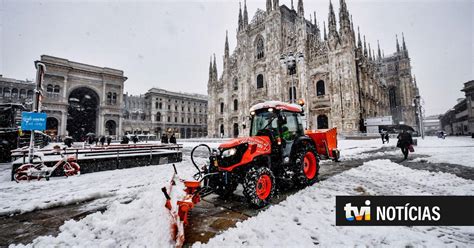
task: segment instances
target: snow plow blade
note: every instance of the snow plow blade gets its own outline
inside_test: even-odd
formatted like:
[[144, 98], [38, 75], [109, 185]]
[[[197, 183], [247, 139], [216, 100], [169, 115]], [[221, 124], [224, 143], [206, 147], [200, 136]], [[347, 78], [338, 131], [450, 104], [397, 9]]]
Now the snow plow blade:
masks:
[[[165, 208], [168, 209], [171, 218], [170, 223], [170, 233], [171, 237], [176, 243], [176, 247], [182, 247], [184, 243], [185, 239], [184, 226], [188, 224], [188, 213], [196, 204], [200, 202], [200, 195], [201, 183], [198, 181], [187, 181], [179, 178], [175, 165], [173, 163], [174, 172], [170, 182], [169, 188], [165, 187], [161, 189], [166, 199]], [[180, 198], [180, 200], [175, 201], [170, 198], [174, 195], [173, 189], [176, 184], [176, 180], [184, 184], [184, 189], [185, 195]]]

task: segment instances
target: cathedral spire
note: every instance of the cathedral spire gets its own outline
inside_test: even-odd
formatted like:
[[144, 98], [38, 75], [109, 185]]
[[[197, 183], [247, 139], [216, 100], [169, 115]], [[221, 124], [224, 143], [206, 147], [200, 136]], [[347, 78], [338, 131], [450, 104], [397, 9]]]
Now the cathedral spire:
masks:
[[238, 23], [238, 30], [240, 31], [242, 28], [243, 23], [242, 19], [242, 15], [241, 2], [239, 2], [239, 8]]
[[326, 27], [325, 21], [323, 21], [323, 25], [324, 35], [324, 40], [326, 41], [327, 40], [327, 36]]
[[379, 40], [377, 40], [378, 52], [378, 60], [381, 60], [381, 52], [380, 47]]
[[214, 53], [213, 56], [213, 73], [214, 81], [217, 81], [218, 80], [218, 76], [216, 62], [216, 57]]
[[294, 10], [293, 0], [291, 0], [291, 9]]
[[363, 37], [364, 43], [363, 47], [364, 46], [363, 48], [365, 50], [363, 52], [366, 58], [368, 54], [367, 55], [367, 51], [366, 40], [365, 35]]
[[226, 59], [229, 58], [229, 48], [228, 37], [228, 33], [226, 29], [225, 45], [225, 55], [224, 55]]
[[335, 17], [333, 6], [331, 0], [330, 2], [329, 8], [328, 25], [329, 33], [329, 37], [337, 36], [336, 18]]
[[248, 15], [246, 3], [246, 0], [244, 0], [244, 12], [243, 17], [244, 27], [247, 27], [248, 25]]
[[368, 52], [369, 60], [372, 61], [372, 55], [370, 43], [368, 45]]
[[350, 22], [349, 15], [345, 1], [346, 0], [340, 0], [339, 18], [340, 24], [340, 30], [341, 34], [349, 34], [350, 28]]
[[398, 36], [396, 34], [396, 45], [397, 53], [401, 52], [400, 51], [400, 48], [398, 40]]
[[404, 33], [402, 31], [402, 47], [405, 52], [407, 50], [404, 37]]
[[213, 69], [212, 58], [212, 54], [210, 57], [209, 73], [209, 82], [212, 82], [214, 77], [213, 76]]
[[357, 45], [358, 43], [358, 48], [362, 50], [362, 44], [360, 34], [360, 30], [358, 25], [358, 41]]
[[279, 0], [273, 0], [273, 9], [275, 10], [279, 10]]
[[303, 17], [304, 17], [304, 13], [303, 0], [298, 0], [298, 14], [302, 16]]
[[266, 3], [266, 8], [267, 14], [271, 12], [272, 8], [272, 1], [271, 0], [267, 0]]
[[317, 22], [316, 15], [316, 11], [312, 12], [314, 13], [313, 17], [314, 15], [314, 24], [317, 28]]

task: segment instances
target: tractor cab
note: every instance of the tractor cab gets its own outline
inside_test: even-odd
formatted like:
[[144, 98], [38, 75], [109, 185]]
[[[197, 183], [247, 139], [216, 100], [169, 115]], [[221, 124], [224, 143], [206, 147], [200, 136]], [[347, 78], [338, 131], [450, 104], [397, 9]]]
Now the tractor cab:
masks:
[[290, 156], [292, 146], [297, 138], [304, 136], [303, 119], [302, 121], [303, 112], [302, 105], [291, 104], [275, 101], [270, 101], [255, 105], [250, 109], [251, 115], [250, 136], [269, 136], [274, 154], [275, 155], [280, 155], [280, 158], [286, 158]]

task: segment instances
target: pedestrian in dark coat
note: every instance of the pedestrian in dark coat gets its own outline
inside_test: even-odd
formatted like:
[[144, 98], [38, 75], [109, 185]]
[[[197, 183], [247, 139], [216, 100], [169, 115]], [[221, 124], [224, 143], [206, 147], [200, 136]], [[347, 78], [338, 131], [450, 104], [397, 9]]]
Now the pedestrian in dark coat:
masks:
[[124, 136], [123, 137], [121, 143], [122, 144], [128, 144], [129, 143], [129, 139], [126, 135]]
[[167, 134], [163, 134], [162, 136], [161, 143], [166, 144], [168, 143], [168, 139]]
[[138, 141], [138, 138], [135, 134], [132, 139], [132, 140], [135, 145]]
[[109, 135], [107, 138], [107, 146], [110, 146], [110, 144], [112, 140], [112, 139]]
[[413, 143], [412, 135], [405, 130], [404, 130], [396, 137], [398, 138], [397, 147], [399, 147], [401, 150], [403, 154], [405, 159], [407, 159], [409, 151], [409, 147], [413, 145], [414, 141]]
[[383, 144], [385, 143], [385, 135], [383, 131], [383, 129], [380, 133]]
[[385, 139], [388, 144], [389, 142], [389, 135], [387, 131], [385, 134]]
[[105, 138], [106, 140], [105, 136], [101, 136], [100, 141], [101, 146], [104, 146], [105, 142]]
[[172, 134], [169, 140], [170, 143], [175, 144], [176, 144], [176, 139], [174, 134]]

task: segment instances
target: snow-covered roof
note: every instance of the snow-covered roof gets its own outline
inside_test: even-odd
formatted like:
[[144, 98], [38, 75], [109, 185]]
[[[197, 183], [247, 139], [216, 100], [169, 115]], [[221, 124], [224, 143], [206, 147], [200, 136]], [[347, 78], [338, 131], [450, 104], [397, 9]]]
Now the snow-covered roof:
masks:
[[279, 101], [265, 101], [267, 102], [260, 103], [253, 105], [250, 109], [251, 112], [254, 111], [262, 109], [273, 108], [280, 110], [285, 110], [293, 112], [302, 112], [302, 108], [300, 105], [287, 103]]

